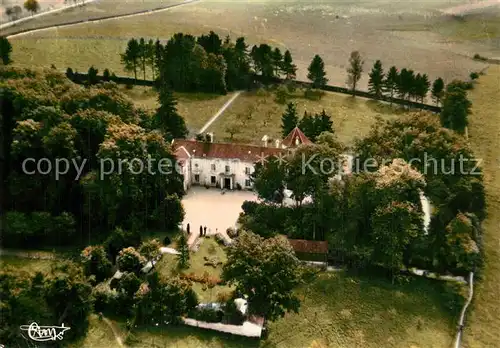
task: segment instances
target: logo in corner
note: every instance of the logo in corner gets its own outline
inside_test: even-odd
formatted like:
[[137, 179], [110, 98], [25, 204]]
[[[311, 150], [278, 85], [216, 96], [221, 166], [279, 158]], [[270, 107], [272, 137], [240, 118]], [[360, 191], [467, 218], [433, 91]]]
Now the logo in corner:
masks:
[[23, 331], [27, 331], [29, 338], [35, 341], [43, 342], [46, 341], [51, 341], [62, 340], [65, 332], [71, 328], [69, 327], [65, 327], [64, 323], [60, 326], [39, 326], [35, 321], [29, 325], [23, 325], [19, 327]]

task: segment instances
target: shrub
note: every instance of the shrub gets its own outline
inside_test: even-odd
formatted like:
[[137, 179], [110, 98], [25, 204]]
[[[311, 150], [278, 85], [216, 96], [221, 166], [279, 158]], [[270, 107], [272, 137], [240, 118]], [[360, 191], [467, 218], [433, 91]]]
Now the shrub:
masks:
[[240, 191], [242, 190], [242, 186], [238, 183], [236, 185], [237, 190], [241, 190]]
[[238, 309], [235, 303], [233, 298], [231, 298], [225, 303], [224, 308], [224, 319], [223, 317], [224, 322], [229, 324], [236, 325], [242, 325], [246, 318], [245, 317]]
[[115, 313], [118, 307], [118, 292], [114, 290], [110, 289], [110, 287], [105, 283], [101, 283], [93, 288], [93, 296], [95, 300], [94, 304], [94, 308], [96, 312], [106, 312]]
[[218, 303], [226, 303], [229, 301], [233, 299], [233, 292], [225, 291], [226, 292], [222, 292], [218, 293], [216, 298]]
[[211, 308], [203, 308], [196, 310], [194, 313], [194, 319], [205, 322], [213, 323], [220, 322], [222, 321], [224, 314], [222, 310], [219, 310]]
[[85, 272], [87, 276], [94, 275], [97, 282], [100, 282], [111, 276], [112, 269], [112, 265], [108, 258], [104, 249], [102, 246], [88, 246], [82, 251], [81, 256], [82, 263]]
[[320, 100], [323, 96], [324, 95], [324, 91], [316, 89], [308, 88], [304, 91], [304, 97], [310, 100]]
[[237, 230], [231, 227], [230, 227], [226, 230], [226, 234], [231, 238], [236, 238], [238, 235]]
[[487, 59], [487, 58], [480, 55], [476, 53], [473, 58], [473, 59], [477, 60], [486, 61]]
[[71, 79], [74, 75], [74, 73], [72, 69], [73, 68], [68, 67], [66, 71], [66, 76]]
[[479, 74], [476, 72], [471, 72], [470, 74], [470, 78], [471, 80], [475, 80], [479, 78]]
[[141, 237], [139, 233], [125, 230], [119, 227], [117, 227], [109, 236], [106, 241], [105, 244], [107, 252], [109, 253], [112, 261], [114, 263], [118, 254], [120, 250], [131, 246], [136, 247], [140, 245], [141, 241]]
[[275, 99], [276, 103], [280, 104], [284, 104], [286, 103], [289, 96], [287, 87], [283, 85], [280, 85], [276, 90], [275, 95]]
[[110, 71], [107, 69], [106, 68], [103, 72], [103, 80], [106, 81], [110, 81], [111, 79]]
[[121, 292], [127, 296], [129, 298], [133, 298], [134, 294], [139, 290], [141, 284], [141, 280], [137, 277], [135, 273], [134, 273], [129, 272], [122, 275], [117, 284], [117, 290]]
[[265, 97], [269, 95], [269, 92], [265, 89], [261, 87], [256, 91], [256, 95], [259, 97]]
[[138, 253], [135, 248], [129, 247], [124, 249], [119, 253], [117, 261], [118, 266], [120, 271], [125, 272], [138, 272], [143, 264], [146, 262], [145, 258]]

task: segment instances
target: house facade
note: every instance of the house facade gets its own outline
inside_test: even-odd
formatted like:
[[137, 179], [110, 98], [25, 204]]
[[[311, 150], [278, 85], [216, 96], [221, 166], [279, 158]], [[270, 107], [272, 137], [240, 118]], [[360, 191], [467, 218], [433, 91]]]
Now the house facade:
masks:
[[252, 189], [252, 182], [251, 177], [255, 169], [255, 164], [268, 157], [286, 153], [289, 149], [304, 144], [313, 144], [297, 127], [282, 141], [277, 141], [271, 147], [265, 136], [262, 146], [232, 143], [205, 142], [189, 139], [175, 139], [172, 143], [184, 180], [184, 189], [188, 190], [192, 185], [198, 185], [231, 190], [238, 189]]

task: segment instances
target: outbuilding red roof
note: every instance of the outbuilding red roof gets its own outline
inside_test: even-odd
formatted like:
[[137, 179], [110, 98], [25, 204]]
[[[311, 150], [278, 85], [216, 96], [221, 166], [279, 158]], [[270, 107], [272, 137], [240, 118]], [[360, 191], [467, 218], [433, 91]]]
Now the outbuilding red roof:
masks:
[[305, 145], [312, 144], [312, 141], [308, 139], [302, 131], [297, 127], [295, 127], [287, 136], [283, 141], [284, 142], [281, 143], [287, 147], [293, 147], [295, 146], [304, 144]]
[[172, 144], [177, 158], [189, 158], [187, 154], [191, 157], [204, 158], [237, 159], [242, 161], [254, 163], [260, 161], [264, 157], [276, 156], [281, 153], [285, 152], [286, 150], [278, 148], [232, 143], [218, 143], [202, 142], [194, 140], [180, 139], [175, 139]]
[[313, 241], [294, 239], [288, 239], [295, 252], [307, 253], [326, 254], [328, 253], [328, 241]]

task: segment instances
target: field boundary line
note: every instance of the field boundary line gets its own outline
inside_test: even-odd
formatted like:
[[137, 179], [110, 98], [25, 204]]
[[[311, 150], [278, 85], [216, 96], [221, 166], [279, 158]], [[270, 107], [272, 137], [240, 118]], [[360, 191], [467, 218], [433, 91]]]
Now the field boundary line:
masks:
[[472, 300], [473, 296], [474, 289], [473, 288], [473, 279], [474, 275], [473, 272], [470, 272], [469, 277], [469, 293], [468, 298], [463, 308], [462, 309], [458, 325], [458, 329], [454, 346], [454, 348], [460, 348], [461, 346], [461, 339], [463, 334], [464, 324], [464, 320], [467, 308], [468, 308]]
[[141, 15], [145, 15], [169, 10], [173, 8], [201, 1], [202, 0], [184, 0], [183, 2], [179, 3], [172, 4], [148, 10], [142, 10], [120, 15], [108, 16], [91, 19], [87, 19], [63, 23], [56, 25], [42, 26], [38, 28], [21, 30], [21, 31], [7, 35], [8, 39], [28, 34], [56, 28], [61, 28], [68, 27], [84, 23], [102, 22], [102, 21], [118, 19], [127, 18]]

